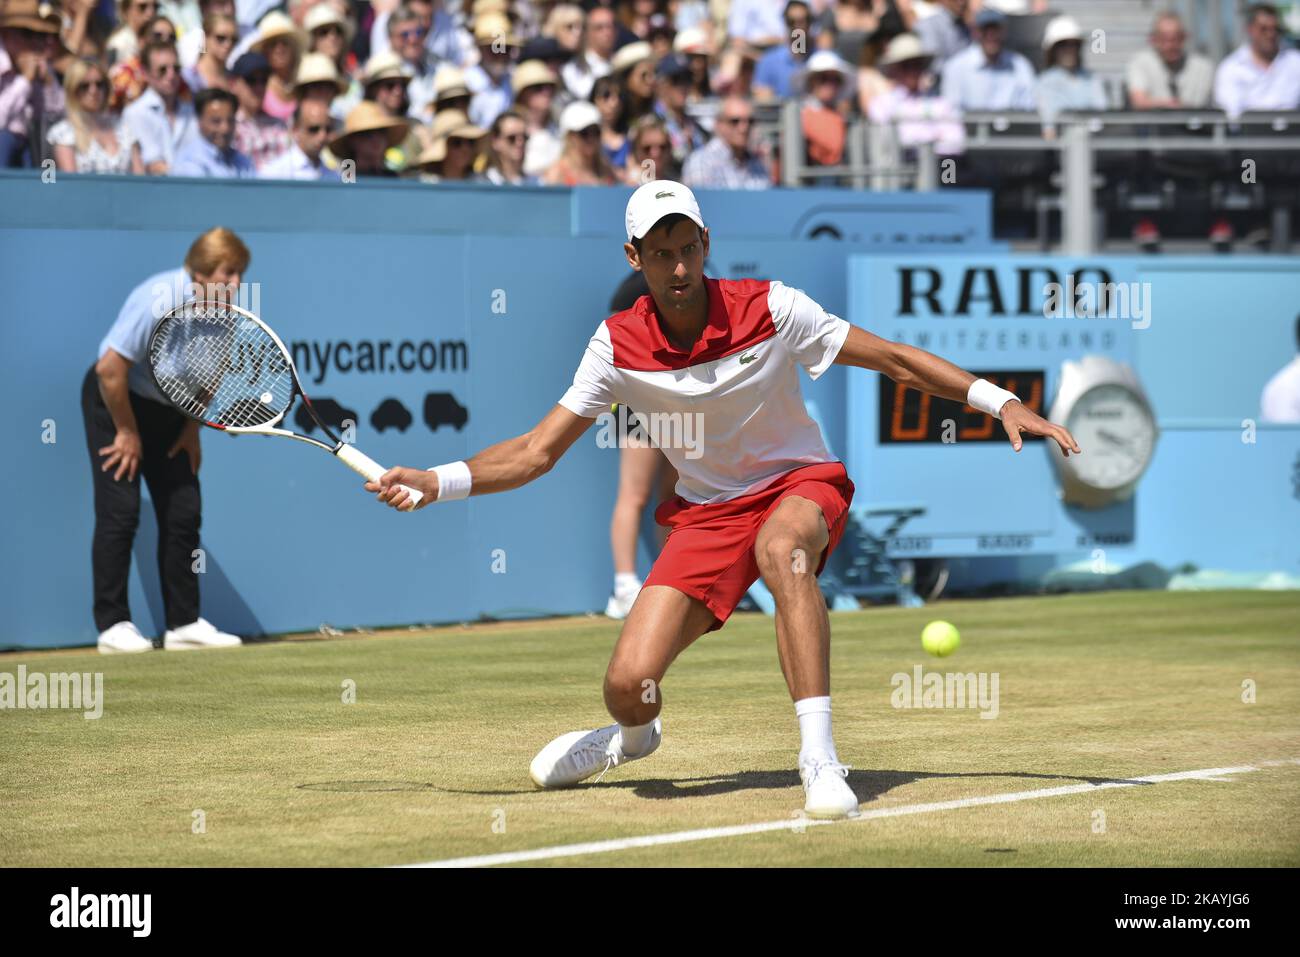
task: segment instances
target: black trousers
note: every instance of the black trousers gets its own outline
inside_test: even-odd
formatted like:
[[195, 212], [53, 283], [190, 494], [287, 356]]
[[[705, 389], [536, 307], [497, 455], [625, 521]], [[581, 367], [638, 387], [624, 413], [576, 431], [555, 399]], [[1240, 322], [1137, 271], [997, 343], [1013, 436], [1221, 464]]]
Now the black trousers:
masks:
[[158, 525], [157, 557], [167, 629], [173, 629], [195, 622], [199, 615], [199, 583], [193, 567], [199, 543], [201, 512], [200, 488], [187, 454], [181, 452], [169, 460], [166, 454], [188, 420], [168, 405], [129, 395], [140, 432], [143, 450], [141, 465], [134, 480], [113, 480], [115, 468], [104, 473], [99, 449], [111, 445], [117, 430], [101, 395], [97, 376], [92, 366], [83, 381], [82, 408], [93, 479], [95, 523], [92, 548], [95, 623], [99, 632], [131, 618], [128, 602], [128, 581], [133, 543], [139, 520], [142, 476], [149, 489]]

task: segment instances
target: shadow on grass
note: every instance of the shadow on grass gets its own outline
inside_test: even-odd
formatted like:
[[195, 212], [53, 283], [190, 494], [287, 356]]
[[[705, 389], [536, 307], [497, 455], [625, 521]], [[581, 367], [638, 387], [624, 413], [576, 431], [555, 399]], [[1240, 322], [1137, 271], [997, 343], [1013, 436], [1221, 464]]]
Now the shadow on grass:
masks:
[[[619, 789], [631, 790], [636, 797], [651, 800], [703, 797], [753, 790], [777, 790], [800, 787], [800, 779], [797, 770], [747, 771], [703, 777], [671, 779], [603, 780], [597, 783], [580, 785], [576, 788]], [[1121, 778], [1021, 772], [940, 772], [877, 770], [852, 770], [846, 779], [862, 804], [873, 802], [893, 789], [918, 781], [930, 779], [974, 779], [1003, 778], [1019, 780], [1081, 783], [1096, 785], [1117, 784], [1136, 785], [1150, 783]], [[540, 789], [532, 787], [490, 790], [449, 788], [421, 782], [360, 780], [310, 783], [295, 785], [298, 789], [344, 793], [434, 791], [442, 793], [478, 796], [506, 796], [539, 793]]]

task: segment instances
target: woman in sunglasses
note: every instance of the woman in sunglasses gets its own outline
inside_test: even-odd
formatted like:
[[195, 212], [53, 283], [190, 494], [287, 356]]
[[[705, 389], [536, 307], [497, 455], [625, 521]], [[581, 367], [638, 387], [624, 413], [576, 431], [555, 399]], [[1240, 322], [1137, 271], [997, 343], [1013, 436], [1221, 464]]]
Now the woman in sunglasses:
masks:
[[50, 128], [46, 136], [53, 149], [57, 170], [64, 172], [103, 174], [143, 174], [144, 169], [139, 146], [129, 128], [109, 107], [109, 84], [106, 71], [99, 64], [82, 60], [73, 60], [65, 74], [64, 87], [67, 104], [67, 117]]
[[561, 156], [542, 174], [542, 183], [550, 185], [612, 185], [618, 182], [601, 146], [601, 114], [592, 103], [579, 100], [569, 104], [561, 113], [560, 126], [564, 139]]
[[497, 185], [539, 185], [538, 177], [523, 174], [523, 164], [529, 135], [525, 118], [513, 109], [508, 109], [496, 117], [489, 131], [486, 167], [477, 179]]
[[596, 79], [592, 89], [592, 99], [601, 116], [601, 143], [603, 152], [615, 170], [622, 169], [627, 163], [630, 151], [627, 129], [626, 101], [621, 83], [612, 74]]
[[223, 13], [211, 13], [204, 19], [203, 26], [205, 42], [198, 60], [193, 68], [183, 70], [183, 78], [190, 89], [195, 92], [209, 87], [230, 90], [231, 81], [226, 64], [238, 39], [238, 26], [234, 17]]

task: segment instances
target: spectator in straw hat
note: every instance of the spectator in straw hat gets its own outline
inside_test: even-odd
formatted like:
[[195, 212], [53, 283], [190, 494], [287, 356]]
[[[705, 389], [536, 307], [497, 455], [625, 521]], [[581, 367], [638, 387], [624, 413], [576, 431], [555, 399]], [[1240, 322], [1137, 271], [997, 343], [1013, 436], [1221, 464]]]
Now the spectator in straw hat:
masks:
[[541, 30], [543, 36], [552, 38], [573, 57], [581, 52], [585, 18], [582, 8], [575, 3], [561, 2], [552, 8]]
[[558, 158], [563, 145], [553, 111], [555, 94], [558, 86], [558, 76], [540, 61], [523, 61], [512, 74], [512, 84], [515, 90], [515, 106], [528, 124], [529, 140], [524, 167], [525, 174], [541, 176]]
[[330, 152], [344, 162], [352, 161], [352, 171], [356, 176], [389, 177], [397, 175], [385, 160], [387, 151], [400, 145], [409, 133], [409, 120], [389, 115], [383, 108], [370, 101], [362, 101], [347, 117], [343, 130], [329, 144]]
[[934, 143], [937, 154], [946, 155], [961, 153], [964, 147], [964, 131], [960, 111], [948, 100], [935, 95], [927, 73], [933, 58], [913, 33], [902, 33], [891, 40], [877, 64], [890, 82], [890, 88], [871, 99], [867, 118], [874, 124], [894, 123], [899, 143], [906, 149], [922, 143]]
[[411, 79], [409, 71], [395, 52], [389, 51], [371, 57], [362, 73], [363, 99], [377, 103], [391, 116], [405, 116], [408, 107], [406, 91]]
[[484, 141], [486, 131], [472, 124], [466, 114], [459, 110], [447, 110], [437, 114], [432, 125], [432, 142], [418, 157], [415, 167], [420, 170], [420, 179], [425, 182], [469, 181], [474, 175], [474, 165]]
[[237, 150], [251, 159], [255, 170], [259, 170], [268, 162], [288, 151], [292, 143], [291, 131], [284, 122], [267, 114], [263, 107], [271, 69], [266, 57], [259, 53], [251, 52], [241, 55], [232, 68], [232, 91], [238, 99], [234, 145]]
[[262, 18], [258, 26], [258, 37], [250, 49], [265, 56], [270, 66], [271, 74], [265, 96], [264, 109], [273, 117], [287, 121], [293, 114], [296, 104], [293, 94], [298, 64], [305, 47], [305, 40], [302, 32], [287, 15], [277, 11], [273, 11]]
[[[409, 104], [406, 93], [410, 78], [409, 72], [399, 56], [394, 51], [390, 50], [370, 57], [360, 81], [364, 91], [363, 99], [376, 104], [390, 116], [401, 118], [407, 115]], [[408, 134], [401, 144], [388, 150], [388, 165], [395, 170], [402, 171], [418, 154], [424, 146], [416, 133], [422, 128], [412, 123]]]
[[332, 60], [341, 75], [346, 75], [349, 71], [350, 47], [355, 30], [352, 20], [346, 16], [329, 0], [322, 0], [309, 9], [303, 21], [303, 28], [308, 37], [308, 52], [324, 54]]
[[340, 174], [326, 165], [323, 159], [324, 148], [331, 134], [332, 122], [328, 107], [319, 100], [306, 99], [300, 102], [296, 110], [293, 131], [293, 145], [280, 157], [264, 165], [258, 172], [259, 178], [338, 182]]
[[685, 56], [691, 72], [692, 81], [688, 94], [688, 102], [694, 102], [712, 97], [712, 58], [716, 54], [709, 30], [701, 24], [680, 31], [675, 38], [673, 46], [675, 53]]
[[641, 116], [654, 111], [654, 69], [655, 65], [652, 48], [648, 42], [638, 41], [620, 48], [614, 55], [611, 65], [611, 74], [619, 78], [625, 90], [628, 121], [632, 122]]
[[498, 115], [510, 106], [514, 98], [510, 77], [511, 68], [521, 45], [505, 15], [497, 12], [486, 12], [476, 18], [473, 36], [478, 47], [479, 62], [465, 69], [465, 81], [473, 95], [469, 115], [477, 125], [490, 126]]
[[601, 147], [601, 113], [591, 102], [575, 101], [566, 106], [560, 115], [560, 128], [564, 137], [564, 145], [560, 156], [542, 176], [542, 182], [551, 185], [613, 185], [618, 181], [615, 172]]
[[322, 53], [307, 53], [303, 57], [297, 71], [293, 93], [297, 102], [307, 99], [321, 100], [328, 106], [349, 91], [349, 84], [338, 72], [334, 60]]
[[801, 80], [804, 96], [801, 112], [801, 123], [807, 147], [807, 161], [813, 165], [834, 166], [839, 164], [843, 156], [846, 132], [844, 113], [849, 101], [851, 69], [833, 50], [819, 50], [808, 58]]
[[43, 121], [42, 114], [48, 103], [44, 95], [47, 87], [55, 83], [52, 59], [61, 23], [57, 9], [33, 0], [7, 0], [0, 12], [0, 167], [17, 165], [30, 144], [33, 164], [38, 165], [43, 148], [39, 130], [33, 129]]
[[451, 65], [444, 65], [435, 76], [434, 93], [434, 101], [432, 105], [433, 116], [448, 110], [457, 110], [468, 115], [472, 97], [466, 81], [464, 71]]
[[486, 166], [478, 179], [497, 185], [539, 185], [538, 177], [523, 174], [523, 165], [528, 139], [527, 125], [522, 115], [512, 109], [508, 109], [499, 115], [492, 125], [489, 134]]

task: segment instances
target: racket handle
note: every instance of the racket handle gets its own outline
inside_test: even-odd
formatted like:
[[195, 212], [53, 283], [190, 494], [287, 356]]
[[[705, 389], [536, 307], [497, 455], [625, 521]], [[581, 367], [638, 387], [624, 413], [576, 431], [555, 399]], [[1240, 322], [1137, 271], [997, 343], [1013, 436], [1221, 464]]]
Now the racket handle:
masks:
[[[336, 454], [340, 460], [349, 467], [370, 481], [377, 481], [387, 470], [356, 448], [345, 443], [341, 445]], [[401, 486], [408, 494], [413, 504], [418, 505], [424, 497], [423, 493], [413, 488], [403, 485]]]

